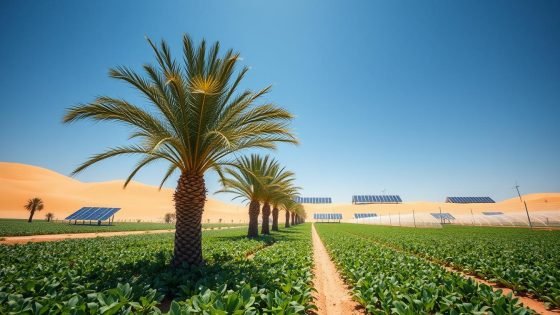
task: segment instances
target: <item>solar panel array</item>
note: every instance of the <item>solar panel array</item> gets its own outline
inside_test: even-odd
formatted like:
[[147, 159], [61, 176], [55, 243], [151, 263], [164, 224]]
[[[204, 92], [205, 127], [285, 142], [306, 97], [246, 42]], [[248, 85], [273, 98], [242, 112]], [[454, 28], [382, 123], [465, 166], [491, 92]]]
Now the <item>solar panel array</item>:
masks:
[[332, 203], [332, 199], [329, 197], [295, 197], [294, 200], [296, 203], [305, 204], [303, 203], [310, 204], [328, 204]]
[[316, 220], [341, 220], [342, 218], [342, 214], [338, 213], [314, 213], [313, 218]]
[[357, 219], [368, 218], [372, 218], [377, 217], [377, 214], [375, 213], [354, 213], [354, 218]]
[[379, 203], [402, 203], [402, 199], [397, 195], [356, 195], [352, 196], [352, 203], [358, 204]]
[[495, 201], [489, 197], [447, 197], [446, 200], [447, 203], [495, 203]]
[[439, 220], [455, 220], [455, 218], [449, 213], [431, 213], [431, 215], [435, 218]]
[[485, 215], [490, 215], [488, 216], [497, 215], [503, 215], [503, 212], [496, 212], [490, 211], [488, 212], [481, 212]]
[[119, 208], [114, 208], [92, 207], [83, 207], [66, 218], [65, 220], [90, 220], [103, 221], [108, 219], [118, 211], [121, 209]]

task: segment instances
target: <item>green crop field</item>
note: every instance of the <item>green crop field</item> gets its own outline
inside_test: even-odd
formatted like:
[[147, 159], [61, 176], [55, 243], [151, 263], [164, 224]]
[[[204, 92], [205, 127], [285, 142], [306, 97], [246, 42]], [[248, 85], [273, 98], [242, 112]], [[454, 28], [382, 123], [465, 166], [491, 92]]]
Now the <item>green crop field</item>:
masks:
[[387, 313], [392, 309], [404, 314], [447, 312], [452, 308], [467, 313], [478, 311], [483, 313], [506, 314], [510, 313], [523, 314], [526, 310], [514, 306], [515, 302], [491, 290], [488, 286], [478, 285], [472, 281], [444, 269], [441, 265], [448, 265], [472, 274], [479, 275], [513, 289], [518, 293], [534, 295], [554, 307], [558, 307], [560, 300], [560, 231], [533, 231], [525, 229], [447, 227], [443, 229], [419, 229], [347, 224], [316, 224], [317, 230], [337, 264], [352, 285], [355, 296], [371, 313]]
[[51, 243], [37, 243], [11, 246], [0, 244], [0, 314], [94, 314], [161, 313], [160, 303], [171, 300], [169, 314], [254, 314], [266, 312], [270, 314], [289, 314], [304, 313], [314, 307], [311, 301], [311, 282], [312, 250], [310, 232], [310, 225], [302, 225], [274, 233], [270, 236], [257, 239], [246, 239], [244, 229], [205, 231], [203, 235], [204, 256], [207, 262], [204, 267], [186, 270], [169, 268], [173, 245], [173, 234], [141, 235], [64, 241]]
[[[246, 238], [246, 229], [211, 230], [203, 232], [203, 254], [207, 263], [201, 268], [175, 269], [170, 267], [174, 234], [137, 235], [18, 245], [0, 245], [0, 314], [292, 314], [305, 314], [314, 311], [313, 290], [311, 224], [303, 224], [255, 239]], [[445, 268], [446, 265], [513, 288], [516, 292], [537, 298], [553, 307], [558, 307], [560, 232], [507, 228], [446, 227], [442, 229], [419, 229], [350, 224], [315, 224], [316, 228], [332, 259], [350, 287], [353, 298], [371, 314], [533, 314], [530, 310], [519, 304], [518, 300]]]
[[[140, 223], [122, 222], [116, 222], [110, 226], [105, 225], [101, 226], [93, 225], [76, 225], [58, 222], [49, 222], [41, 220], [35, 220], [29, 224], [27, 220], [11, 219], [0, 219], [0, 237], [11, 236], [22, 236], [29, 235], [52, 234], [80, 233], [101, 232], [132, 231], [153, 230], [174, 229], [174, 224], [138, 222]], [[202, 228], [213, 228], [235, 226], [245, 225], [244, 224], [216, 223], [203, 223]]]

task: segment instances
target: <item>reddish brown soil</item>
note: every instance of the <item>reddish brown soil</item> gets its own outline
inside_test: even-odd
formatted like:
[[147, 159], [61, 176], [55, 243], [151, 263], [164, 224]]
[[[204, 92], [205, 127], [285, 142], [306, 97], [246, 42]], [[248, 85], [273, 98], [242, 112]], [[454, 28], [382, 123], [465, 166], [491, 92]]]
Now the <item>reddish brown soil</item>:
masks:
[[318, 291], [314, 293], [315, 303], [318, 308], [317, 314], [321, 315], [325, 314], [330, 315], [355, 314], [365, 314], [365, 311], [361, 308], [359, 304], [352, 300], [351, 294], [345, 284], [337, 270], [335, 264], [332, 262], [326, 249], [313, 226], [312, 231], [314, 258], [314, 287]]

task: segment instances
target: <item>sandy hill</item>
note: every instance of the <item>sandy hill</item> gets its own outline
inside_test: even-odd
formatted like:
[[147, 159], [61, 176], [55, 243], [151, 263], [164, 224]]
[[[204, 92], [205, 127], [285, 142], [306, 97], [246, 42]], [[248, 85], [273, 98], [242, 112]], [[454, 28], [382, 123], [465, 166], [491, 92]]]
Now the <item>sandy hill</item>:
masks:
[[[24, 164], [0, 162], [0, 218], [26, 218], [28, 214], [22, 207], [28, 199], [36, 196], [43, 199], [46, 206], [45, 210], [38, 214], [38, 218], [42, 218], [46, 212], [53, 212], [56, 218], [62, 219], [83, 206], [93, 206], [122, 207], [115, 219], [153, 221], [162, 219], [165, 213], [174, 211], [172, 199], [173, 189], [164, 188], [160, 191], [157, 187], [147, 185], [137, 182], [131, 182], [128, 187], [123, 190], [123, 180], [93, 183], [85, 183], [44, 168]], [[221, 217], [224, 223], [239, 222], [247, 219], [247, 211], [245, 207], [225, 203], [209, 198], [207, 202], [203, 219], [205, 223], [208, 218], [215, 223]]]
[[[163, 189], [159, 191], [157, 187], [133, 182], [124, 190], [122, 180], [94, 183], [85, 183], [47, 169], [23, 164], [0, 162], [0, 217], [9, 218], [25, 218], [28, 214], [22, 207], [29, 198], [37, 196], [43, 198], [47, 208], [37, 216], [41, 219], [46, 212], [53, 212], [57, 218], [63, 218], [84, 206], [95, 206], [122, 207], [116, 219], [153, 221], [162, 219], [165, 213], [173, 211], [172, 189]], [[313, 213], [332, 212], [342, 213], [345, 219], [351, 219], [354, 213], [374, 213], [394, 216], [400, 213], [404, 216], [411, 215], [413, 210], [420, 215], [425, 214], [429, 219], [429, 213], [442, 211], [458, 216], [466, 216], [471, 214], [480, 215], [485, 211], [498, 211], [510, 214], [524, 214], [524, 204], [517, 197], [491, 204], [454, 204], [439, 202], [406, 202], [398, 205], [384, 204], [357, 205], [336, 203], [327, 205], [305, 205], [309, 218], [312, 218]], [[203, 219], [204, 223], [208, 219], [216, 223], [220, 217], [225, 222], [243, 222], [247, 220], [247, 207], [224, 203], [214, 199], [208, 198]], [[553, 215], [560, 217], [560, 192], [523, 195], [531, 213], [541, 213], [548, 216]]]

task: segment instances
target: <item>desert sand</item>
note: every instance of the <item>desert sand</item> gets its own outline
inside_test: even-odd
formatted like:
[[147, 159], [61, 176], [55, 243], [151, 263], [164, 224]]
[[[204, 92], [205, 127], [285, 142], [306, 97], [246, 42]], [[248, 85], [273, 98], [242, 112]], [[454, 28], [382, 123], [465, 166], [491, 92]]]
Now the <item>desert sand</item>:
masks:
[[[124, 220], [161, 221], [166, 212], [174, 212], [172, 196], [173, 190], [165, 187], [161, 191], [155, 186], [151, 186], [132, 181], [125, 190], [123, 187], [124, 180], [90, 183], [81, 182], [77, 180], [44, 168], [24, 164], [0, 162], [0, 218], [27, 218], [28, 214], [22, 207], [28, 199], [36, 196], [42, 198], [45, 203], [45, 209], [36, 215], [36, 219], [43, 219], [46, 212], [53, 212], [56, 219], [63, 219], [78, 209], [85, 206], [98, 207], [120, 207], [121, 209], [115, 217], [115, 221]], [[247, 220], [247, 207], [242, 205], [228, 204], [208, 197], [202, 221], [216, 223], [221, 218], [223, 223], [239, 223]]]
[[[173, 212], [172, 189], [165, 188], [160, 191], [157, 187], [132, 181], [127, 188], [123, 189], [123, 180], [92, 183], [85, 183], [44, 168], [16, 163], [0, 162], [0, 218], [26, 218], [28, 214], [22, 207], [29, 198], [37, 196], [44, 200], [46, 208], [36, 216], [41, 220], [46, 212], [54, 212], [56, 219], [62, 219], [83, 206], [118, 207], [123, 208], [116, 214], [116, 220], [161, 221], [165, 213]], [[503, 201], [499, 201], [494, 204], [453, 204], [441, 202], [405, 202], [401, 204], [381, 204], [355, 205], [348, 203], [318, 204], [305, 204], [308, 218], [312, 218], [314, 213], [342, 213], [345, 222], [353, 222], [353, 213], [375, 213], [382, 216], [381, 220], [390, 221], [393, 225], [397, 224], [399, 212], [403, 221], [411, 221], [413, 209], [417, 220], [434, 221], [428, 213], [446, 212], [469, 221], [472, 213], [476, 216], [486, 220], [481, 214], [484, 211], [500, 211], [522, 219], [524, 214], [524, 204], [516, 197]], [[247, 221], [247, 206], [225, 203], [208, 197], [202, 221], [218, 222], [221, 217], [223, 223], [242, 223]], [[553, 220], [560, 219], [560, 193], [541, 193], [523, 196], [532, 215], [535, 215], [535, 220], [544, 220], [549, 217]], [[280, 220], [285, 217], [281, 213]]]

